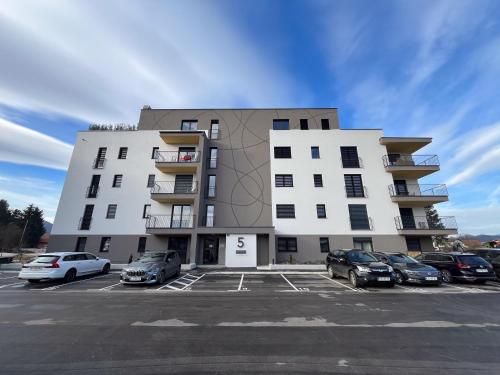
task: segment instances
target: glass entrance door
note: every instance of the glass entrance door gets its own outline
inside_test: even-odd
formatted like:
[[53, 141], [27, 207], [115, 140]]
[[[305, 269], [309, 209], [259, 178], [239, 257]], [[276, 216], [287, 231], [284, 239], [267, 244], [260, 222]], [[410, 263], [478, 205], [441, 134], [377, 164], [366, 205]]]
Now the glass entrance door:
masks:
[[203, 264], [218, 264], [218, 255], [219, 241], [218, 237], [206, 237], [203, 241]]

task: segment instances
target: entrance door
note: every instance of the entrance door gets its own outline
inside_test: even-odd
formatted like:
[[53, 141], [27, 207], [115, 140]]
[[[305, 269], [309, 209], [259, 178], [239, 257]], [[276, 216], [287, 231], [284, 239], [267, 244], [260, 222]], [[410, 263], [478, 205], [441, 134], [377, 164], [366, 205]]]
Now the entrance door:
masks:
[[183, 264], [187, 263], [188, 237], [169, 237], [168, 242], [168, 250], [175, 250], [179, 255], [180, 259]]
[[401, 221], [402, 223], [403, 229], [414, 229], [416, 228], [415, 221], [415, 217], [414, 219], [412, 208], [400, 208]]
[[203, 241], [203, 264], [218, 264], [218, 258], [219, 238], [217, 237], [206, 237]]

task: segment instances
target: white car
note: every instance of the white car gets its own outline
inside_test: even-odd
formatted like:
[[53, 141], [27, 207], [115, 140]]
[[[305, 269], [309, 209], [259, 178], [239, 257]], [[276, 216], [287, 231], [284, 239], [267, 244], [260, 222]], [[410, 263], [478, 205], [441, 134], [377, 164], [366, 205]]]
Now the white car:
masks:
[[40, 255], [33, 261], [23, 266], [18, 276], [19, 279], [26, 280], [34, 283], [43, 280], [51, 280], [62, 279], [66, 282], [72, 281], [78, 276], [99, 273], [108, 273], [111, 265], [110, 260], [97, 257], [93, 254], [82, 252], [55, 252]]

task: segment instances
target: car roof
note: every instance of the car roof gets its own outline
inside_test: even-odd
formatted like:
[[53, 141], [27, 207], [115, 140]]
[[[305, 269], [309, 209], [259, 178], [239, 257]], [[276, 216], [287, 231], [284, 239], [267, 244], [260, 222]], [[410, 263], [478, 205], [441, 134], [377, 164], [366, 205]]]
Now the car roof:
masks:
[[54, 252], [38, 254], [37, 256], [58, 256], [71, 255], [80, 253], [84, 254], [88, 254], [85, 252], [76, 252], [72, 251], [74, 252]]
[[386, 252], [388, 253], [382, 252], [373, 252], [377, 254], [388, 255], [403, 255], [407, 256], [408, 255], [402, 252]]
[[435, 255], [450, 255], [454, 256], [463, 255], [471, 255], [476, 256], [476, 254], [465, 252], [429, 252], [425, 252], [421, 254], [424, 255], [430, 254]]

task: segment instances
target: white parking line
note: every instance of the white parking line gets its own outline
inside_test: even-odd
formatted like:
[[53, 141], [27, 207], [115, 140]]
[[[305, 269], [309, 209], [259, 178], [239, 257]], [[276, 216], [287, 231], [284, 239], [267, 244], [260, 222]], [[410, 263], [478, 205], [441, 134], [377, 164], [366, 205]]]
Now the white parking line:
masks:
[[53, 286], [45, 288], [39, 289], [37, 290], [46, 291], [55, 290], [65, 286], [77, 283], [79, 283], [91, 280], [106, 277], [110, 275], [100, 275], [90, 278], [82, 279], [73, 281], [71, 282], [60, 284]]
[[9, 277], [4, 277], [0, 278], [0, 280], [4, 280], [8, 279], [17, 278], [17, 276], [13, 276]]
[[412, 287], [408, 287], [400, 285], [395, 285], [396, 288], [400, 288], [406, 290], [410, 291], [408, 292], [419, 293], [429, 293], [430, 291], [419, 288]]
[[238, 291], [241, 291], [243, 283], [244, 276], [244, 272], [243, 274], [242, 272], [240, 282], [238, 287]]
[[354, 288], [330, 278], [324, 275], [319, 275], [326, 279], [341, 286], [351, 290], [353, 291], [362, 292], [367, 292], [368, 294], [368, 291], [364, 289], [360, 288]]
[[11, 284], [4, 285], [0, 286], [0, 289], [5, 288], [10, 286], [14, 286], [19, 285], [19, 286], [24, 285], [27, 283], [23, 281], [24, 282], [19, 282]]
[[280, 274], [283, 279], [296, 291], [298, 292], [300, 290], [298, 289], [282, 274]]
[[[175, 290], [185, 290], [203, 277], [206, 274], [202, 274], [202, 275], [198, 277], [193, 275], [187, 274], [167, 284], [156, 289], [157, 290], [161, 290], [165, 288], [167, 288]], [[185, 286], [181, 288], [177, 288], [171, 284], [174, 284], [177, 283]], [[188, 281], [190, 283], [186, 284], [184, 283], [179, 281], [180, 280]]]
[[463, 290], [466, 292], [471, 293], [488, 293], [488, 291], [480, 289], [473, 288], [469, 288], [457, 286], [449, 284], [445, 284], [447, 285], [444, 287], [448, 287], [456, 289]]
[[99, 289], [101, 291], [105, 291], [110, 290], [114, 287], [122, 284], [121, 283], [120, 281], [119, 283], [118, 283], [104, 287]]

